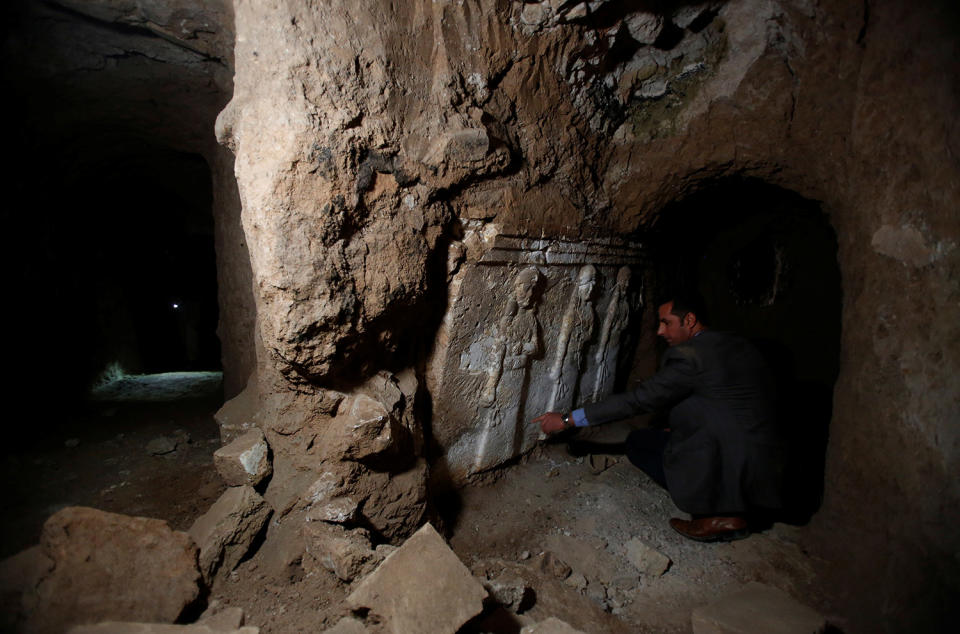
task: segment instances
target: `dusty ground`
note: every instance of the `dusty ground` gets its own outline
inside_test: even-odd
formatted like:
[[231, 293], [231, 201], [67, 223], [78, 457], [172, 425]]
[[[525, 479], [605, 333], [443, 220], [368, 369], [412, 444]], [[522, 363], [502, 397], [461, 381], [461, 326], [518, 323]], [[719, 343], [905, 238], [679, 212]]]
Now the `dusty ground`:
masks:
[[[680, 537], [667, 526], [669, 517], [680, 515], [667, 494], [622, 458], [598, 473], [588, 459], [569, 456], [563, 444], [553, 444], [505, 472], [494, 484], [447, 493], [439, 504], [451, 546], [478, 578], [521, 577], [530, 589], [521, 615], [502, 610], [483, 615], [463, 628], [468, 632], [517, 632], [523, 624], [556, 616], [587, 632], [690, 632], [690, 612], [753, 579], [779, 588], [830, 617], [832, 607], [816, 579], [826, 564], [805, 552], [797, 542], [798, 528], [780, 524], [740, 542], [703, 545]], [[4, 458], [5, 480], [14, 484], [3, 532], [3, 557], [35, 543], [44, 518], [65, 505], [86, 505], [110, 511], [160, 518], [183, 530], [219, 496], [223, 488], [213, 467], [211, 454], [219, 445], [218, 429], [212, 417], [220, 402], [214, 397], [167, 403], [102, 405], [93, 408], [83, 423], [56, 430], [34, 450]], [[262, 632], [323, 631], [343, 614], [339, 604], [349, 589], [325, 571], [272, 570], [259, 552], [213, 589], [207, 600], [244, 607], [249, 624], [260, 626]], [[626, 557], [623, 545], [635, 537], [670, 558], [672, 565], [661, 577], [641, 575]], [[146, 445], [158, 437], [178, 438], [177, 450], [165, 456], [149, 455]], [[592, 431], [592, 440], [609, 440], [624, 436], [626, 428], [610, 426]], [[562, 559], [573, 572], [564, 580], [544, 564], [544, 557]]]
[[[107, 511], [165, 519], [175, 529], [184, 530], [221, 495], [225, 488], [213, 467], [212, 452], [220, 446], [218, 427], [211, 416], [221, 405], [221, 397], [217, 394], [175, 402], [91, 404], [86, 412], [43, 431], [41, 439], [29, 448], [18, 447], [2, 456], [3, 479], [8, 484], [0, 557], [11, 555], [37, 542], [41, 526], [47, 517], [66, 506], [90, 506]], [[163, 455], [151, 455], [147, 449], [149, 443], [160, 436], [176, 440], [176, 451]]]

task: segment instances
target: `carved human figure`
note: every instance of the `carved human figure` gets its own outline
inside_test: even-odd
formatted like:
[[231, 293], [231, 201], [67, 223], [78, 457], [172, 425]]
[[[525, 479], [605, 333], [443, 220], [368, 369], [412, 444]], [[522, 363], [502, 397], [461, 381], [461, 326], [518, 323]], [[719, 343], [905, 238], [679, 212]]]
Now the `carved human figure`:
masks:
[[594, 327], [594, 318], [592, 296], [596, 281], [596, 269], [590, 264], [582, 266], [579, 272], [577, 285], [573, 292], [561, 322], [556, 353], [549, 375], [553, 383], [553, 388], [547, 408], [549, 412], [566, 408], [570, 405], [583, 365], [583, 354], [585, 346], [592, 336]]
[[621, 336], [627, 325], [630, 317], [630, 305], [628, 294], [631, 272], [628, 267], [624, 266], [619, 269], [601, 329], [599, 343], [595, 358], [597, 367], [596, 379], [591, 400], [596, 401], [606, 395], [611, 390], [614, 379], [619, 350]]
[[533, 267], [519, 272], [514, 282], [513, 294], [507, 302], [495, 331], [487, 366], [487, 376], [480, 398], [482, 420], [474, 468], [475, 472], [494, 466], [517, 454], [521, 440], [518, 424], [530, 359], [540, 351], [539, 331], [534, 296], [539, 274]]

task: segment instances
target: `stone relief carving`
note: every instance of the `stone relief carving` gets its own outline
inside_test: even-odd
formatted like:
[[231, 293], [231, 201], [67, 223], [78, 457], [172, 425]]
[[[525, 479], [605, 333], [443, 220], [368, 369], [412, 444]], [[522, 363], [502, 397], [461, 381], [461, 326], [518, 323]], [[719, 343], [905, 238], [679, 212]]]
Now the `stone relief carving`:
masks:
[[527, 424], [533, 416], [549, 409], [561, 409], [605, 395], [612, 387], [625, 331], [634, 306], [627, 293], [631, 270], [643, 263], [641, 245], [618, 240], [571, 241], [502, 235], [489, 223], [468, 224], [448, 278], [448, 306], [427, 367], [427, 385], [433, 401], [433, 434], [444, 455], [437, 470], [446, 470], [455, 482], [495, 467], [532, 449], [538, 443], [539, 427]]
[[534, 297], [539, 275], [535, 268], [527, 268], [520, 272], [515, 279], [512, 295], [507, 301], [495, 332], [488, 360], [487, 377], [479, 401], [482, 423], [473, 470], [480, 471], [495, 465], [502, 459], [503, 450], [515, 451], [517, 446], [520, 406], [523, 401], [530, 358], [540, 351], [540, 336]]
[[[632, 310], [628, 294], [631, 275], [630, 267], [624, 266], [618, 270], [616, 282], [611, 291], [601, 331], [595, 359], [597, 368], [591, 400], [595, 402], [612, 391], [622, 335], [628, 324]], [[638, 309], [642, 309], [642, 302]]]
[[553, 411], [570, 408], [583, 366], [583, 353], [585, 345], [593, 335], [594, 325], [594, 315], [592, 297], [597, 275], [595, 267], [588, 264], [580, 268], [577, 284], [572, 293], [561, 323], [558, 341], [550, 376], [553, 386], [546, 410]]

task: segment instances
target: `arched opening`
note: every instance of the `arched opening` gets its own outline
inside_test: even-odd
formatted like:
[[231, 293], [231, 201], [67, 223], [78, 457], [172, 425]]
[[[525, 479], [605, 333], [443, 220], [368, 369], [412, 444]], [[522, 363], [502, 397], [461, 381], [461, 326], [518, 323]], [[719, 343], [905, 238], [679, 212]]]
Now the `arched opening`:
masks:
[[220, 370], [220, 345], [216, 333], [218, 315], [210, 169], [201, 155], [173, 150], [124, 135], [97, 135], [96, 140], [87, 134], [67, 145], [56, 169], [30, 176], [30, 212], [14, 220], [20, 234], [37, 238], [13, 248], [23, 262], [28, 262], [21, 296], [34, 310], [33, 324], [38, 332], [56, 334], [55, 339], [42, 338], [30, 345], [48, 347], [46, 356], [62, 358], [57, 374], [64, 396], [82, 397], [82, 392], [104, 375], [161, 373], [175, 371]]
[[680, 287], [697, 289], [706, 301], [711, 327], [738, 332], [752, 340], [765, 356], [777, 380], [779, 417], [790, 452], [787, 474], [789, 520], [803, 522], [818, 508], [823, 491], [824, 458], [832, 406], [833, 386], [839, 371], [841, 294], [836, 235], [819, 204], [789, 191], [757, 180], [736, 178], [710, 184], [664, 208], [647, 239], [652, 251], [657, 292]]

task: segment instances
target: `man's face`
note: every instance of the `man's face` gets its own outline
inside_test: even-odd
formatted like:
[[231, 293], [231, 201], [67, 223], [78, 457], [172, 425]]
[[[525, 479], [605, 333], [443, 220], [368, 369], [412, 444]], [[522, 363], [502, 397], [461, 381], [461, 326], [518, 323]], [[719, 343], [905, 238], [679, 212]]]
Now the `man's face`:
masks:
[[689, 313], [685, 316], [683, 320], [671, 312], [674, 303], [671, 301], [660, 306], [658, 310], [659, 318], [659, 324], [657, 334], [663, 338], [670, 346], [685, 342], [691, 339], [693, 335], [692, 328], [694, 321], [693, 315]]

